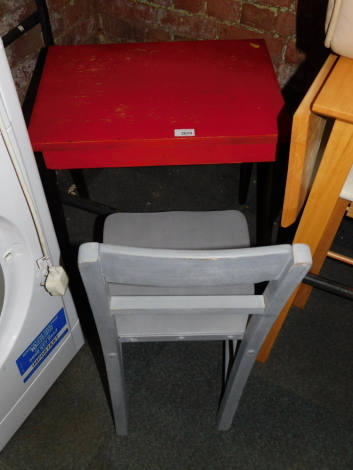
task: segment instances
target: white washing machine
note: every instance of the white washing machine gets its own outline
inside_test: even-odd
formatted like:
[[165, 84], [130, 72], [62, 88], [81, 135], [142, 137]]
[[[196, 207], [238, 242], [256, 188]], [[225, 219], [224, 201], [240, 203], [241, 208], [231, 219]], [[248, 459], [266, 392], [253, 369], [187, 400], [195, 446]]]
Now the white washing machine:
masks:
[[2, 449], [75, 355], [83, 344], [83, 336], [71, 295], [65, 287], [65, 274], [59, 266], [60, 252], [20, 106], [3, 46], [0, 39], [0, 311], [0, 450]]

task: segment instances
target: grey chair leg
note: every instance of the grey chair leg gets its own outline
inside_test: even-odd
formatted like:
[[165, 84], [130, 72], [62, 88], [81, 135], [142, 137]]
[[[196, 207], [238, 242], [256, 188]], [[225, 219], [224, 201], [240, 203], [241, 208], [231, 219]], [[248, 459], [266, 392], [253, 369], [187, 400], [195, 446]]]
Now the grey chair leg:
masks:
[[218, 430], [225, 431], [231, 427], [233, 418], [237, 408], [245, 386], [256, 358], [257, 353], [262, 343], [264, 338], [273, 322], [273, 318], [253, 316], [250, 322], [236, 355], [230, 372], [228, 378], [221, 401], [217, 417], [217, 426]]
[[112, 407], [117, 435], [125, 435], [128, 433], [127, 414], [127, 408], [125, 388], [122, 352], [121, 343], [118, 343], [115, 352], [108, 352], [104, 351], [104, 356], [106, 367], [109, 384], [110, 394], [112, 402]]

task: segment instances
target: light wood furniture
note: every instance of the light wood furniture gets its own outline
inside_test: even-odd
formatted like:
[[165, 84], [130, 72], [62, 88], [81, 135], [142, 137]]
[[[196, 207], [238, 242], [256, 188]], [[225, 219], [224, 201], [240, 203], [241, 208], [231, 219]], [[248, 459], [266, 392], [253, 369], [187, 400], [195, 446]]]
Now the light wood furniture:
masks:
[[[112, 214], [107, 218], [104, 229], [104, 244], [90, 243], [82, 245], [79, 252], [79, 267], [96, 323], [102, 346], [108, 376], [117, 434], [127, 434], [127, 412], [123, 370], [122, 343], [141, 341], [194, 341], [221, 340], [225, 345], [224, 387], [217, 418], [218, 430], [227, 430], [231, 425], [237, 406], [260, 347], [278, 313], [311, 265], [310, 251], [306, 245], [286, 245], [248, 248], [249, 236], [245, 217], [239, 211], [215, 211], [211, 212], [175, 212], [132, 214]], [[269, 281], [263, 295], [254, 295], [254, 284]]]
[[[314, 274], [319, 273], [333, 239], [347, 209], [348, 201], [340, 197], [353, 163], [353, 60], [332, 55], [327, 60], [318, 76], [294, 116], [290, 156], [282, 221], [282, 225], [286, 227], [294, 222], [303, 206], [305, 206], [294, 239], [294, 243], [306, 243], [310, 246], [313, 258], [313, 264], [310, 272]], [[290, 308], [293, 304], [303, 309], [313, 287], [302, 284], [292, 296], [276, 321], [258, 356], [258, 361], [265, 362]]]

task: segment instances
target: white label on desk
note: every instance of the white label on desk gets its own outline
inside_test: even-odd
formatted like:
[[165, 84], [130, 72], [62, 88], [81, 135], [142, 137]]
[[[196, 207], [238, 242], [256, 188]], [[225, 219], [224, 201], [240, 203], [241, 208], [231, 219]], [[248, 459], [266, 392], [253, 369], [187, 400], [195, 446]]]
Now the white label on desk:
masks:
[[174, 129], [174, 136], [177, 137], [190, 137], [195, 136], [195, 129]]

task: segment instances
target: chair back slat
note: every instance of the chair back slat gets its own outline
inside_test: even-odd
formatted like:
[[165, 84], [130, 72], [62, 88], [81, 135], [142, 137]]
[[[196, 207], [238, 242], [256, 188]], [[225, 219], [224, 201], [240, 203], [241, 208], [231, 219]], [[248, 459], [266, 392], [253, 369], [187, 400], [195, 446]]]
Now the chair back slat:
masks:
[[245, 314], [262, 313], [264, 309], [264, 301], [262, 295], [230, 295], [188, 296], [171, 296], [112, 296], [110, 304], [110, 308], [114, 313], [119, 314], [126, 311], [141, 311], [145, 314], [161, 311], [165, 313], [178, 311], [178, 313], [183, 313], [212, 310], [216, 313], [222, 311], [235, 311], [235, 305], [237, 310], [241, 310]]
[[170, 287], [212, 286], [235, 284], [258, 283], [279, 278], [285, 266], [293, 262], [292, 249], [290, 245], [222, 250], [170, 250], [148, 249], [109, 245], [99, 245], [99, 255], [102, 271], [107, 282], [120, 284], [149, 286]]

